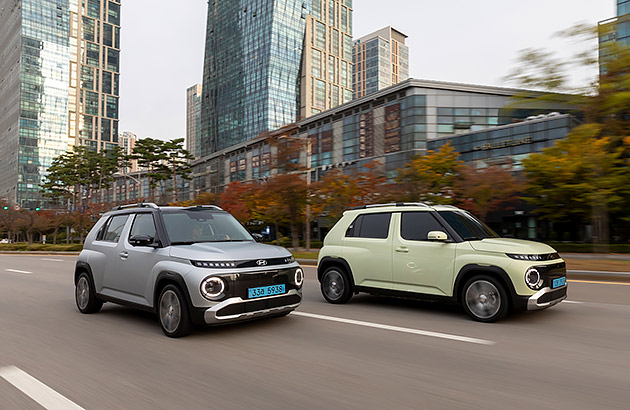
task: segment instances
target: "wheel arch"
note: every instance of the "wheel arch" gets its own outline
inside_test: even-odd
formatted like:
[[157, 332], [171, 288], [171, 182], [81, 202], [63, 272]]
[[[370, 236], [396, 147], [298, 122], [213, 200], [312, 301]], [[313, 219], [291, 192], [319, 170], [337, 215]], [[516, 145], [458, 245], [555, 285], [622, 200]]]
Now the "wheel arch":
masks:
[[345, 259], [337, 257], [323, 257], [319, 263], [317, 269], [317, 274], [318, 280], [320, 284], [324, 273], [328, 268], [336, 266], [344, 269], [349, 276], [351, 281], [352, 289], [356, 288], [355, 287], [354, 277], [352, 271], [349, 264]]
[[495, 266], [486, 266], [475, 264], [469, 264], [461, 268], [455, 281], [454, 288], [454, 297], [457, 302], [461, 303], [463, 287], [468, 280], [474, 276], [483, 275], [491, 277], [499, 281], [505, 288], [508, 294], [510, 306], [514, 307], [516, 299], [516, 292], [512, 281], [507, 273], [502, 268]]
[[78, 279], [81, 274], [81, 273], [85, 273], [88, 275], [89, 279], [92, 283], [92, 286], [94, 286], [94, 280], [91, 268], [89, 264], [88, 263], [80, 261], [76, 263], [74, 277], [74, 284], [76, 285], [78, 281]]

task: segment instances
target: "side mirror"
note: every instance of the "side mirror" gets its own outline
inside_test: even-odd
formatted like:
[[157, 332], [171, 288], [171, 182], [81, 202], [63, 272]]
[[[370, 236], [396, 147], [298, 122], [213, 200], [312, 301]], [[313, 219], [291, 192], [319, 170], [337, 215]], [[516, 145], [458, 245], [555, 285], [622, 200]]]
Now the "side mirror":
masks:
[[153, 237], [150, 236], [145, 234], [140, 234], [132, 236], [129, 240], [129, 243], [133, 246], [143, 246], [156, 247], [156, 245]]
[[427, 239], [431, 241], [447, 241], [449, 236], [445, 233], [441, 231], [430, 231], [427, 236]]
[[262, 242], [263, 240], [263, 235], [262, 235], [258, 233], [251, 233], [252, 237], [254, 238], [256, 242]]

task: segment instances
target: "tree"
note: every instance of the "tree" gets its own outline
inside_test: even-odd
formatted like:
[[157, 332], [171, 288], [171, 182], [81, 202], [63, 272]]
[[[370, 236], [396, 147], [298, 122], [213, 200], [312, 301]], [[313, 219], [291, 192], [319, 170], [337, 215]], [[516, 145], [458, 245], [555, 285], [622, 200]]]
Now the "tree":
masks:
[[311, 186], [311, 202], [312, 210], [314, 215], [324, 215], [336, 220], [340, 218], [345, 210], [351, 207], [359, 205], [357, 201], [360, 192], [357, 179], [349, 175], [345, 175], [341, 169], [333, 169], [324, 176], [321, 180]]
[[503, 209], [505, 204], [519, 199], [518, 194], [522, 188], [518, 180], [513, 176], [511, 167], [507, 169], [497, 165], [491, 165], [485, 168], [479, 169], [468, 166], [462, 166], [458, 168], [458, 176], [454, 190], [456, 194], [457, 201], [457, 205], [469, 211], [479, 217], [481, 220], [486, 221], [488, 213], [496, 210]]
[[171, 176], [173, 183], [173, 199], [176, 203], [178, 200], [178, 192], [177, 177], [188, 180], [191, 179], [190, 175], [192, 171], [192, 168], [189, 161], [194, 159], [193, 155], [183, 148], [184, 138], [180, 138], [165, 142], [163, 145], [163, 152], [166, 157], [165, 166]]
[[139, 167], [147, 169], [147, 176], [149, 180], [149, 196], [151, 201], [154, 201], [155, 193], [154, 191], [161, 182], [170, 178], [169, 173], [165, 172], [165, 168], [163, 162], [167, 160], [167, 156], [164, 150], [165, 141], [151, 138], [144, 138], [137, 141], [135, 145], [130, 159], [137, 161]]
[[425, 155], [417, 155], [400, 171], [396, 180], [399, 185], [400, 197], [406, 201], [418, 201], [433, 204], [452, 204], [455, 200], [453, 196], [454, 183], [457, 177], [457, 168], [462, 162], [457, 159], [458, 155], [448, 142], [437, 151], [428, 150]]
[[252, 184], [246, 184], [239, 181], [229, 183], [225, 190], [220, 196], [219, 202], [219, 206], [230, 213], [243, 224], [251, 220], [252, 216], [252, 212], [248, 204], [253, 191], [253, 187]]

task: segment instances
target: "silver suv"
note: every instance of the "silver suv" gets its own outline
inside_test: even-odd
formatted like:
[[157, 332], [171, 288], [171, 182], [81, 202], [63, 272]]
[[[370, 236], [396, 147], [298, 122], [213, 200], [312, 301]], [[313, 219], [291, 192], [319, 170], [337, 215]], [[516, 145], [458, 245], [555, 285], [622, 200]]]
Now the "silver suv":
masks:
[[221, 324], [268, 316], [284, 316], [297, 308], [302, 299], [303, 271], [290, 253], [284, 248], [257, 243], [250, 233], [230, 214], [215, 206], [175, 207], [159, 207], [152, 203], [118, 206], [102, 216], [87, 236], [84, 247], [78, 258], [74, 276], [76, 305], [81, 313], [94, 313], [100, 310], [104, 302], [112, 302], [156, 312], [163, 332], [170, 337], [180, 337], [189, 333], [192, 324]]

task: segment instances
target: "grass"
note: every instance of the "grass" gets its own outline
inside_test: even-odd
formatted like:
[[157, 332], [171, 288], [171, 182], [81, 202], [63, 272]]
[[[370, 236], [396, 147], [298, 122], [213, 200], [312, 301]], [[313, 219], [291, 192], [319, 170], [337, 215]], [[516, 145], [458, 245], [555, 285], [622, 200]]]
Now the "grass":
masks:
[[58, 245], [48, 244], [34, 243], [30, 245], [25, 242], [20, 242], [18, 243], [4, 244], [0, 244], [0, 251], [39, 251], [62, 252], [76, 252], [81, 251], [83, 244], [56, 244]]

